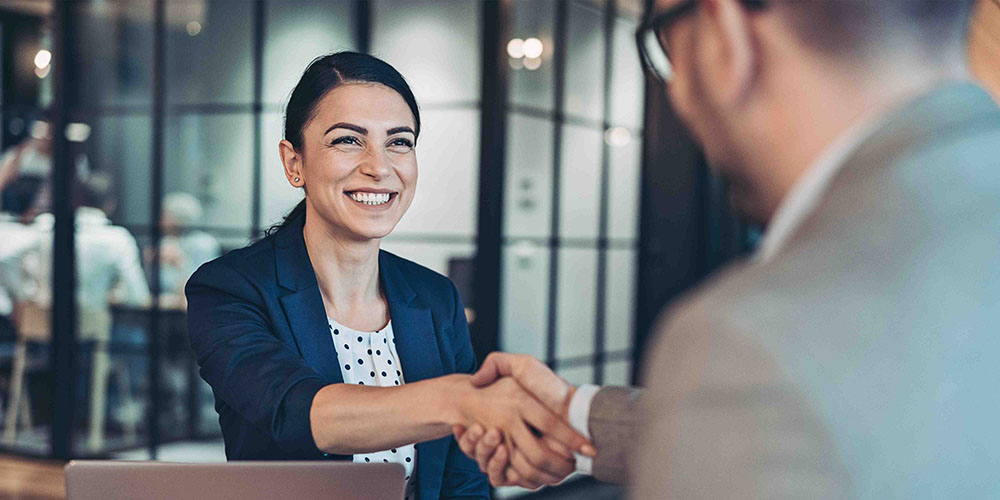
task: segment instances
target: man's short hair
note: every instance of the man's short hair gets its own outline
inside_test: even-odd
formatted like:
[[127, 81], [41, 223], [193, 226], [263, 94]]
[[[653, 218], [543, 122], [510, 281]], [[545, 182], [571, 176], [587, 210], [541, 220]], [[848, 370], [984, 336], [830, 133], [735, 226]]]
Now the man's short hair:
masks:
[[113, 181], [109, 175], [100, 172], [90, 174], [88, 177], [79, 181], [77, 187], [77, 205], [98, 208], [103, 208], [110, 202], [114, 201]]
[[777, 5], [788, 17], [803, 43], [824, 54], [848, 59], [884, 48], [889, 37], [898, 40], [904, 34], [907, 40], [920, 44], [922, 53], [931, 56], [937, 51], [949, 51], [964, 40], [973, 0], [778, 0]]

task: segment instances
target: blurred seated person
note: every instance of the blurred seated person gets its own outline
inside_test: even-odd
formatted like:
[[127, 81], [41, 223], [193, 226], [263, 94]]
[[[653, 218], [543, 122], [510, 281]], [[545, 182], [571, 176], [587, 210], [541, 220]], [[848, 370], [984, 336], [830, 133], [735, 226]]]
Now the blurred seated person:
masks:
[[[162, 214], [160, 222], [163, 233], [160, 249], [160, 287], [164, 298], [176, 298], [183, 301], [183, 288], [188, 279], [201, 264], [213, 260], [221, 255], [221, 248], [215, 237], [204, 231], [193, 228], [202, 217], [202, 205], [195, 196], [184, 192], [173, 192], [164, 197]], [[147, 261], [152, 259], [151, 253], [147, 252]]]
[[[111, 303], [139, 306], [149, 305], [150, 297], [149, 289], [144, 275], [135, 238], [126, 228], [113, 225], [107, 215], [117, 205], [111, 194], [111, 178], [102, 174], [93, 174], [79, 184], [75, 194], [75, 236], [77, 283], [77, 302], [80, 309], [90, 311], [107, 311]], [[52, 240], [54, 220], [52, 213], [44, 213], [37, 216], [31, 227], [35, 230], [35, 247], [24, 254], [20, 264], [30, 278], [24, 287], [23, 298], [47, 305], [51, 297]]]
[[15, 257], [21, 255], [33, 246], [35, 231], [28, 223], [32, 219], [36, 205], [35, 200], [42, 186], [42, 180], [33, 176], [24, 176], [19, 178], [0, 178], [0, 192], [4, 193], [0, 207], [0, 341], [13, 340], [14, 334], [12, 319], [15, 295], [25, 279]]

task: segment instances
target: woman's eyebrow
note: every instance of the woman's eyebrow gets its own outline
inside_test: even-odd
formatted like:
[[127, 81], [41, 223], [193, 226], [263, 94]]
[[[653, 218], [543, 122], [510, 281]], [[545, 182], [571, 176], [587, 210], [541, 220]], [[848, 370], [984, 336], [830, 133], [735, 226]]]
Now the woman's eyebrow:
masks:
[[411, 127], [405, 126], [395, 127], [387, 130], [387, 135], [392, 135], [403, 132], [408, 132], [414, 135], [416, 135], [414, 131]]
[[337, 128], [343, 128], [357, 132], [363, 135], [367, 135], [368, 131], [366, 128], [356, 125], [349, 123], [344, 122], [340, 122], [331, 126], [325, 131], [323, 135], [325, 135]]

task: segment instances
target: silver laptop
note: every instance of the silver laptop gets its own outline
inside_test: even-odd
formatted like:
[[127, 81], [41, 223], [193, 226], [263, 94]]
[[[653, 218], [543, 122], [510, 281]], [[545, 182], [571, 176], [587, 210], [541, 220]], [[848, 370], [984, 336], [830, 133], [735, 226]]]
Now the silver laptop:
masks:
[[205, 463], [182, 463], [138, 461], [73, 460], [66, 466], [65, 475], [68, 500], [113, 500], [117, 499], [160, 500], [197, 499], [232, 500], [295, 499], [302, 500], [402, 500], [404, 492], [404, 467], [400, 464], [356, 464], [348, 462], [297, 462], [293, 461]]

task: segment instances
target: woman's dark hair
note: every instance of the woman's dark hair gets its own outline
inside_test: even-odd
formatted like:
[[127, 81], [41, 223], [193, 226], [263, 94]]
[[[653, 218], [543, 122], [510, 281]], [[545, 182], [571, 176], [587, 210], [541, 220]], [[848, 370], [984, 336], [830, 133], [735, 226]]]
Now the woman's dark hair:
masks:
[[[415, 123], [415, 137], [420, 135], [420, 114], [415, 98], [409, 86], [401, 74], [389, 64], [373, 56], [355, 52], [346, 51], [327, 55], [314, 59], [308, 66], [293, 90], [285, 107], [284, 130], [284, 139], [288, 140], [296, 150], [301, 150], [303, 143], [302, 133], [305, 126], [313, 118], [317, 104], [329, 91], [344, 84], [355, 83], [371, 83], [383, 85], [394, 90], [401, 96], [412, 111]], [[269, 235], [286, 226], [305, 211], [305, 199], [298, 204], [284, 217], [283, 221], [267, 229], [264, 235]]]

